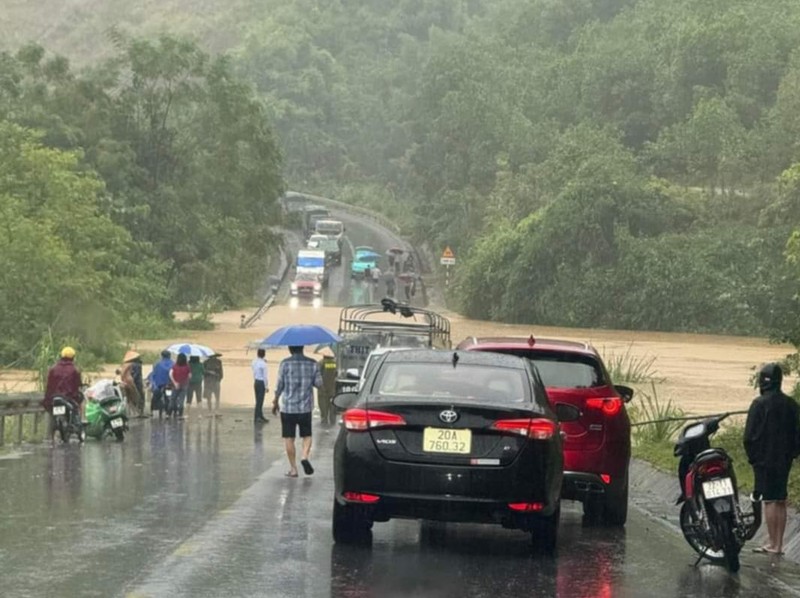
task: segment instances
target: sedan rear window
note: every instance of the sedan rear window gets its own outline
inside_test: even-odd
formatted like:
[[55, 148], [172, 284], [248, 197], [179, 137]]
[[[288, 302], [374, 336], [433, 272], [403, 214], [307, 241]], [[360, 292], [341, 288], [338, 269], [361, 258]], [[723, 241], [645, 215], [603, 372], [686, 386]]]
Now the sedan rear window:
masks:
[[535, 365], [545, 386], [553, 388], [589, 388], [608, 385], [603, 370], [598, 361], [591, 356], [577, 353], [553, 351], [540, 351], [521, 349], [511, 349], [496, 351], [530, 359]]
[[385, 363], [380, 370], [372, 388], [372, 394], [396, 397], [406, 396], [415, 397], [441, 398], [447, 400], [489, 400], [501, 403], [520, 403], [529, 400], [529, 387], [524, 370], [500, 367], [461, 364], [455, 367], [448, 363]]

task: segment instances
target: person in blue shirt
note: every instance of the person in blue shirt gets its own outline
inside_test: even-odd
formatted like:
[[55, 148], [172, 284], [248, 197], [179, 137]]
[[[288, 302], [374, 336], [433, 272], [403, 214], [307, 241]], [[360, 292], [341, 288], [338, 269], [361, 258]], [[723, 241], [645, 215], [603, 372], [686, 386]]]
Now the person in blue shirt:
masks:
[[153, 369], [150, 375], [152, 388], [151, 415], [156, 407], [162, 403], [164, 390], [170, 382], [169, 372], [174, 365], [170, 352], [165, 350], [161, 354], [161, 360], [154, 364]]

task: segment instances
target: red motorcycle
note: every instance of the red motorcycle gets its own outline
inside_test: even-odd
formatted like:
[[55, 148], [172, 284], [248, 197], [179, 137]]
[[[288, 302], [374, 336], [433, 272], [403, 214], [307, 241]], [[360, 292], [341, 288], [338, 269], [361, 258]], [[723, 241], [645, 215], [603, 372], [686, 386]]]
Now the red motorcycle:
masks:
[[685, 426], [675, 444], [674, 455], [680, 457], [679, 476], [682, 492], [677, 504], [682, 504], [680, 515], [680, 524], [685, 539], [699, 555], [696, 564], [703, 558], [719, 564], [724, 564], [732, 573], [740, 570], [739, 555], [745, 542], [753, 538], [761, 523], [761, 501], [752, 499], [752, 511], [746, 512], [741, 508], [733, 461], [724, 449], [711, 447], [709, 438], [719, 429], [719, 424], [730, 414], [725, 414]]

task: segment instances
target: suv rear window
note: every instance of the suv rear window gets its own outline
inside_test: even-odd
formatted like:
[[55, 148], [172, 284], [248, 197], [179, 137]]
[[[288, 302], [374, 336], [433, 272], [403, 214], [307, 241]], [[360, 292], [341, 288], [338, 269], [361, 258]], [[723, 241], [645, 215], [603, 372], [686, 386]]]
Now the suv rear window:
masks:
[[514, 355], [530, 359], [535, 365], [545, 386], [553, 388], [589, 388], [608, 385], [602, 368], [597, 359], [587, 355], [569, 352], [549, 351], [539, 351], [527, 349], [501, 349], [496, 352]]
[[454, 368], [450, 363], [384, 363], [372, 388], [372, 394], [395, 397], [407, 396], [412, 397], [439, 398], [446, 400], [491, 400], [500, 403], [522, 403], [529, 399], [529, 387], [524, 369], [461, 364]]

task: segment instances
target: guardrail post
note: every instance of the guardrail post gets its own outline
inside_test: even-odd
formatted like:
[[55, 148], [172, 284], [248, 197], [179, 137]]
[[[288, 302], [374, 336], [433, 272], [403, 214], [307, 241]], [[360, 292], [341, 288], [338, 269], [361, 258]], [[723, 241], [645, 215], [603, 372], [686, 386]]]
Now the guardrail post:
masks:
[[22, 413], [17, 415], [17, 428], [16, 432], [17, 432], [16, 444], [21, 444], [23, 435], [23, 417], [24, 417]]
[[4, 435], [5, 431], [4, 427], [5, 421], [5, 416], [2, 414], [0, 414], [0, 446], [1, 448], [4, 444]]
[[35, 438], [38, 437], [38, 432], [40, 421], [40, 413], [35, 413], [34, 415], [33, 428], [33, 434]]

